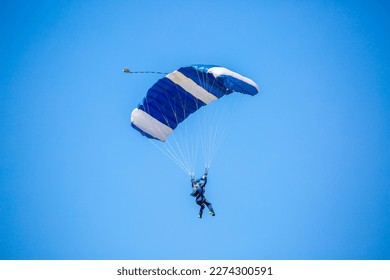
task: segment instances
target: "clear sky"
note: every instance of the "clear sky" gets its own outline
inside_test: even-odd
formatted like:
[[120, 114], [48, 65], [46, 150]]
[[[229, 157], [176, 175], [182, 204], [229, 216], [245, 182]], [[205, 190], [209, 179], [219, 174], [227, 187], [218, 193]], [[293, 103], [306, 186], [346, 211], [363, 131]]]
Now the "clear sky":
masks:
[[[390, 79], [389, 4], [385, 1], [114, 1], [1, 1], [0, 13], [0, 259], [390, 259]], [[122, 68], [170, 72], [180, 67], [199, 63], [221, 65], [248, 76], [259, 84], [262, 94], [245, 99], [237, 105], [238, 114], [231, 120], [229, 133], [219, 150], [210, 172], [207, 194], [217, 213], [215, 217], [207, 215], [201, 220], [196, 217], [198, 208], [190, 194], [188, 176], [130, 126], [130, 114], [159, 75], [127, 75], [120, 72]]]

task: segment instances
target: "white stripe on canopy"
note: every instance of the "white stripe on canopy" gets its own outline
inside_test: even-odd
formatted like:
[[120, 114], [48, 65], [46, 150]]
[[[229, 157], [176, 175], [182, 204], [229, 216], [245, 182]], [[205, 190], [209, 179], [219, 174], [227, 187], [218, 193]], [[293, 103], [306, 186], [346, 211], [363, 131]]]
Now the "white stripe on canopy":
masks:
[[183, 74], [181, 72], [175, 71], [165, 76], [173, 82], [181, 87], [196, 98], [200, 100], [206, 104], [208, 104], [215, 100], [219, 99], [211, 93], [207, 91], [203, 88], [197, 84], [191, 79], [187, 77]]
[[207, 73], [212, 73], [215, 78], [219, 77], [220, 76], [225, 75], [233, 77], [246, 83], [251, 85], [257, 89], [258, 92], [259, 90], [259, 88], [257, 84], [252, 80], [239, 74], [228, 69], [223, 67], [213, 67], [209, 69], [208, 69]]
[[169, 134], [171, 134], [173, 130], [168, 126], [162, 123], [144, 111], [140, 109], [137, 108], [132, 111], [131, 116], [131, 122], [141, 130], [155, 138], [159, 139], [159, 140], [164, 142]]

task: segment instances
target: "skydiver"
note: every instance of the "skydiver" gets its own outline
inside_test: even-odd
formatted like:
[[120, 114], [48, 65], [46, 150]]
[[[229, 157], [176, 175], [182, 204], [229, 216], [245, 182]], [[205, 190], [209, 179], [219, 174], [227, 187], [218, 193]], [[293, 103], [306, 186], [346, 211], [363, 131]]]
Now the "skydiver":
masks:
[[204, 195], [205, 191], [205, 187], [207, 183], [207, 181], [208, 169], [206, 169], [204, 174], [200, 179], [196, 180], [195, 181], [195, 177], [191, 176], [191, 185], [193, 190], [190, 195], [194, 197], [196, 197], [196, 203], [200, 206], [200, 210], [198, 216], [198, 218], [202, 218], [203, 211], [205, 207], [205, 205], [208, 207], [210, 215], [215, 216], [215, 213], [212, 207], [212, 204], [208, 201], [207, 200]]

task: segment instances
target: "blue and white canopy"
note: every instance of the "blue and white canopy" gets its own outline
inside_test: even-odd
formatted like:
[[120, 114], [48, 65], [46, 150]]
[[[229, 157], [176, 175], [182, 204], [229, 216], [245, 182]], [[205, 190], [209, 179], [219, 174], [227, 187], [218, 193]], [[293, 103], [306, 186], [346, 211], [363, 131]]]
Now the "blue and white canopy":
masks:
[[150, 88], [140, 104], [131, 112], [131, 125], [145, 136], [149, 138], [153, 138], [164, 142], [174, 129], [190, 115], [202, 107], [220, 98], [233, 92], [239, 92], [245, 94], [254, 95], [258, 93], [259, 89], [255, 82], [250, 79], [228, 69], [223, 67], [208, 65], [195, 65], [187, 67], [183, 67], [167, 75], [163, 78], [159, 80]]

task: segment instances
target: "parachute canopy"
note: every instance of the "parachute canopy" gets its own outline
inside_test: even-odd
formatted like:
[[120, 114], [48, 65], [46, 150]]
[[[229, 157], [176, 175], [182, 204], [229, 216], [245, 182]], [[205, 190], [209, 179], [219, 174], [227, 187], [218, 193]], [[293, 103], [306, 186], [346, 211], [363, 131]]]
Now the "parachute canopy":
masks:
[[226, 95], [236, 92], [250, 95], [254, 95], [258, 93], [259, 89], [255, 82], [250, 79], [228, 69], [223, 67], [210, 65], [195, 65], [187, 67], [183, 67], [167, 75], [163, 78], [159, 80], [150, 88], [140, 104], [131, 112], [131, 125], [146, 137], [156, 139], [164, 142], [174, 129], [190, 115], [202, 107]]

